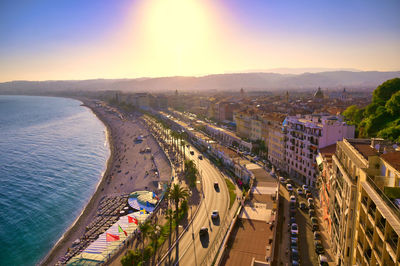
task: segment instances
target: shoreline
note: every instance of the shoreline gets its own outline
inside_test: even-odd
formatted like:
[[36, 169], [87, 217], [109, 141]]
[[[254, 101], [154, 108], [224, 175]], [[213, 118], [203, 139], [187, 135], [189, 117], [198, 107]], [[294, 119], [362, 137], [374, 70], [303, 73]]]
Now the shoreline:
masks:
[[[119, 110], [101, 101], [87, 98], [71, 97], [65, 97], [79, 101], [81, 105], [91, 110], [95, 115], [105, 126], [108, 139], [110, 154], [106, 164], [106, 168], [101, 177], [93, 193], [79, 215], [58, 240], [47, 254], [38, 263], [38, 265], [54, 265], [67, 253], [67, 249], [71, 247], [73, 242], [77, 239], [82, 239], [85, 235], [87, 231], [87, 227], [98, 215], [98, 209], [101, 200], [105, 197], [125, 195], [138, 190], [146, 190], [155, 192], [159, 191], [158, 184], [169, 182], [171, 173], [171, 167], [164, 152], [146, 128], [140, 121], [141, 114], [136, 112], [125, 114], [121, 114]], [[134, 141], [139, 135], [144, 135], [143, 142], [137, 143]], [[150, 147], [150, 153], [143, 153], [142, 149]]]
[[93, 193], [88, 201], [78, 216], [57, 241], [52, 248], [45, 257], [41, 259], [37, 265], [48, 265], [52, 261], [59, 258], [56, 255], [66, 246], [67, 242], [71, 241], [71, 234], [75, 233], [78, 228], [76, 227], [81, 227], [84, 220], [94, 206], [95, 202], [100, 195], [101, 194], [99, 189], [105, 182], [106, 177], [111, 171], [112, 165], [115, 155], [115, 149], [114, 140], [111, 129], [109, 125], [101, 115], [95, 110], [85, 103], [85, 100], [77, 98], [71, 98], [82, 103], [81, 105], [88, 109], [102, 122], [106, 129], [106, 141], [108, 141], [109, 148], [110, 154], [106, 162], [106, 167]]

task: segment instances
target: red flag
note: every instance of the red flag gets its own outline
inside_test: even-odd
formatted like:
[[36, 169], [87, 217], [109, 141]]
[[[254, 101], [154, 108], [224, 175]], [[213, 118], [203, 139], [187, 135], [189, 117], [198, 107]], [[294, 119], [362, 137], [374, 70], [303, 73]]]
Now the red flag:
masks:
[[118, 235], [114, 235], [112, 234], [106, 233], [106, 240], [107, 242], [112, 241], [116, 241], [120, 240], [120, 237]]
[[135, 218], [131, 218], [133, 217], [128, 216], [128, 222], [131, 223], [135, 223], [137, 225], [138, 224], [138, 220]]

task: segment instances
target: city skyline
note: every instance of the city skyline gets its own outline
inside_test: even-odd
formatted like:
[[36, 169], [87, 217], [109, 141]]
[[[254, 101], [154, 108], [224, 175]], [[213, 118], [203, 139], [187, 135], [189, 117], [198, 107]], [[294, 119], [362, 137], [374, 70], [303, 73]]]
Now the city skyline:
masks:
[[129, 78], [171, 76], [198, 76], [210, 74], [241, 72], [278, 68], [352, 68], [362, 70], [392, 71], [400, 69], [400, 19], [397, 15], [400, 3], [395, 1], [386, 1], [382, 4], [374, 1], [337, 1], [333, 3], [310, 1], [306, 3], [270, 1], [239, 1], [151, 0], [147, 1], [121, 1], [117, 4], [105, 1], [78, 3], [65, 1], [33, 3], [28, 1], [18, 4], [3, 1], [0, 10], [0, 33], [2, 40], [0, 47], [0, 81], [23, 80], [51, 80], [109, 78]]

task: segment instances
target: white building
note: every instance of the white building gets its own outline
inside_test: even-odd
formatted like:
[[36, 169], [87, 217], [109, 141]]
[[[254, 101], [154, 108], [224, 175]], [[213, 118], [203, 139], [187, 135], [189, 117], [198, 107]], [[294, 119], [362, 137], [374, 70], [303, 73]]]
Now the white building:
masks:
[[342, 140], [344, 138], [354, 138], [355, 127], [353, 125], [349, 125], [342, 121], [342, 117], [338, 116], [308, 115], [303, 116], [298, 115], [296, 116], [288, 116], [284, 122], [284, 126], [286, 135], [286, 141], [285, 154], [287, 167], [286, 169], [290, 175], [300, 179], [306, 184], [313, 186], [315, 185], [316, 175], [316, 156], [318, 155], [319, 149], [335, 143]]

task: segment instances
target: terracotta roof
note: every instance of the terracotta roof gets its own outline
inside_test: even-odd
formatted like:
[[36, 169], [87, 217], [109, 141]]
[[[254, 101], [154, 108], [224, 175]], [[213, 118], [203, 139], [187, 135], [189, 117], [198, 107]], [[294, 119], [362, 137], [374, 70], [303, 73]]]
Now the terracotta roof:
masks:
[[336, 142], [335, 144], [329, 145], [325, 147], [318, 149], [320, 150], [319, 152], [324, 156], [331, 156], [335, 153], [336, 149]]
[[362, 143], [352, 143], [355, 148], [356, 148], [358, 152], [360, 152], [363, 157], [368, 160], [368, 157], [371, 156], [378, 156], [379, 154], [377, 151], [368, 144]]
[[385, 154], [381, 155], [381, 159], [382, 158], [392, 166], [398, 171], [400, 171], [400, 151], [397, 151], [393, 152], [389, 152]]

